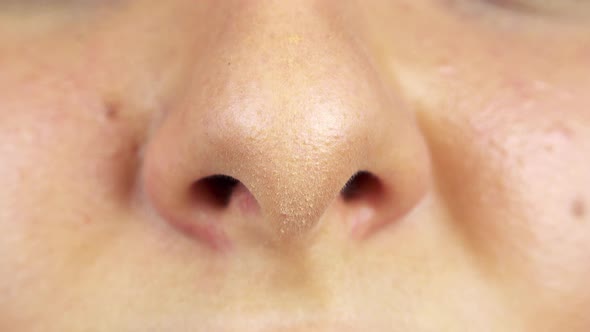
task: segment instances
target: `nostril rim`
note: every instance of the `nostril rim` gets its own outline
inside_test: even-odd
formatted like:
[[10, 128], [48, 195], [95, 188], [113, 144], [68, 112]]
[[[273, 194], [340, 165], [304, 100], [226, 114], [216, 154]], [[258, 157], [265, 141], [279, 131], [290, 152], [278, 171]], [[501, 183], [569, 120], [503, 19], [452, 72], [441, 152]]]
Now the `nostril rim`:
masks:
[[382, 188], [380, 180], [374, 175], [369, 172], [365, 171], [359, 171], [350, 178], [341, 190], [341, 194], [342, 198], [346, 201], [351, 201], [359, 199], [364, 197], [365, 198], [376, 197], [381, 192]]
[[236, 179], [227, 175], [213, 175], [200, 179], [193, 184], [191, 189], [193, 194], [196, 198], [205, 200], [214, 206], [219, 208], [226, 207], [230, 201], [232, 193], [235, 188], [240, 182]]

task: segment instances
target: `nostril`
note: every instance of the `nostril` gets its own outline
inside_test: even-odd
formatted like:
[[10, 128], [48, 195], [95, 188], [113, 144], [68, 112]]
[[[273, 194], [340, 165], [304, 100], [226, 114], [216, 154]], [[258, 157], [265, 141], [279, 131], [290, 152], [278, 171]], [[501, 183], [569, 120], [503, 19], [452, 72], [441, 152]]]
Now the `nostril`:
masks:
[[369, 172], [365, 171], [359, 171], [350, 178], [341, 190], [341, 197], [346, 201], [353, 201], [358, 199], [377, 198], [382, 191], [382, 185], [380, 180], [376, 176]]
[[224, 208], [229, 204], [233, 191], [240, 182], [236, 179], [230, 176], [224, 175], [213, 175], [200, 179], [194, 183], [191, 188], [192, 194], [196, 199], [207, 202], [211, 205], [218, 208]]

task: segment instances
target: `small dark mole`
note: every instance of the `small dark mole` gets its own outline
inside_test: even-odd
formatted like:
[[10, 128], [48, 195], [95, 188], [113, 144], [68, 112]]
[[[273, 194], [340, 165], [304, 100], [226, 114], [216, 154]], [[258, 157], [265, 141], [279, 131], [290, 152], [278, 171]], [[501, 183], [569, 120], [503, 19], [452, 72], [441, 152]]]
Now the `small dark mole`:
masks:
[[108, 120], [115, 121], [118, 119], [120, 110], [120, 106], [118, 102], [112, 101], [108, 102], [105, 102], [105, 115]]
[[228, 62], [228, 66], [231, 65], [231, 62]]
[[132, 155], [135, 156], [139, 156], [140, 154], [140, 150], [141, 146], [140, 146], [139, 142], [135, 141], [129, 146]]
[[576, 218], [581, 219], [585, 218], [586, 212], [586, 208], [585, 203], [582, 199], [578, 198], [576, 198], [572, 203], [571, 208], [571, 212], [572, 216]]

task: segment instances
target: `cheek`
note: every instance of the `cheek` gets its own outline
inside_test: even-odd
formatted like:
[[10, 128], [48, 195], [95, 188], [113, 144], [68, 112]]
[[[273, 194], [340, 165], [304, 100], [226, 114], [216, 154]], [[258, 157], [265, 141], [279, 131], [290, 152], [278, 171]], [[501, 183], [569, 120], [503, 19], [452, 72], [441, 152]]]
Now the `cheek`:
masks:
[[590, 173], [586, 170], [590, 159], [590, 124], [586, 109], [590, 104], [590, 100], [567, 100], [549, 95], [533, 97], [534, 102], [524, 101], [516, 95], [478, 108], [449, 110], [451, 116], [425, 119], [423, 124], [427, 132], [438, 174], [440, 188], [456, 221], [456, 227], [463, 235], [466, 243], [478, 257], [485, 270], [524, 292], [536, 290], [537, 299], [546, 296], [554, 301], [556, 296], [589, 300], [590, 296], [586, 278], [590, 270], [590, 220], [587, 215], [587, 205], [590, 199]]
[[75, 269], [91, 261], [88, 256], [93, 251], [97, 251], [96, 244], [106, 242], [97, 240], [110, 229], [121, 226], [114, 221], [125, 219], [112, 217], [123, 210], [134, 181], [134, 174], [137, 162], [137, 141], [136, 136], [127, 124], [131, 122], [126, 115], [94, 98], [73, 82], [59, 78], [46, 78], [24, 82], [17, 80], [0, 80], [0, 171], [0, 228], [5, 236], [0, 237], [0, 255], [6, 259], [0, 260], [0, 274], [15, 276], [9, 280], [18, 284], [0, 284], [0, 290], [26, 286], [26, 280], [35, 285], [50, 284], [30, 281], [42, 275], [44, 280], [53, 275], [68, 276], [67, 268]]
[[[35, 197], [41, 196], [44, 201], [52, 198], [51, 192], [68, 192], [69, 197], [78, 200], [101, 201], [115, 197], [120, 198], [126, 194], [136, 161], [138, 143], [129, 130], [121, 121], [125, 121], [117, 110], [97, 99], [91, 98], [84, 99], [78, 88], [72, 85], [63, 91], [76, 91], [76, 98], [65, 95], [45, 95], [34, 87], [15, 91], [8, 97], [0, 96], [3, 102], [0, 125], [1, 147], [5, 159], [0, 168], [3, 183], [12, 187], [22, 195], [11, 195], [16, 199], [20, 197], [28, 197], [31, 203], [35, 202]], [[62, 90], [51, 86], [47, 89]]]

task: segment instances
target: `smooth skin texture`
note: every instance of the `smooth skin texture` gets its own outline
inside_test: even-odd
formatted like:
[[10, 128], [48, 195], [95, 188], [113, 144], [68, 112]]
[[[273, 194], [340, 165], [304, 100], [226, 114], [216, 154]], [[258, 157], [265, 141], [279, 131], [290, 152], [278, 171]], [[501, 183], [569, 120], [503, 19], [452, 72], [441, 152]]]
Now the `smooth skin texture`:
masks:
[[[590, 331], [590, 206], [590, 6], [582, 1], [389, 0], [337, 1], [324, 0], [8, 1], [0, 1], [0, 331]], [[239, 181], [224, 205], [211, 199], [211, 188], [198, 181], [212, 175], [228, 175]], [[339, 193], [354, 173], [368, 171], [353, 200]]]

